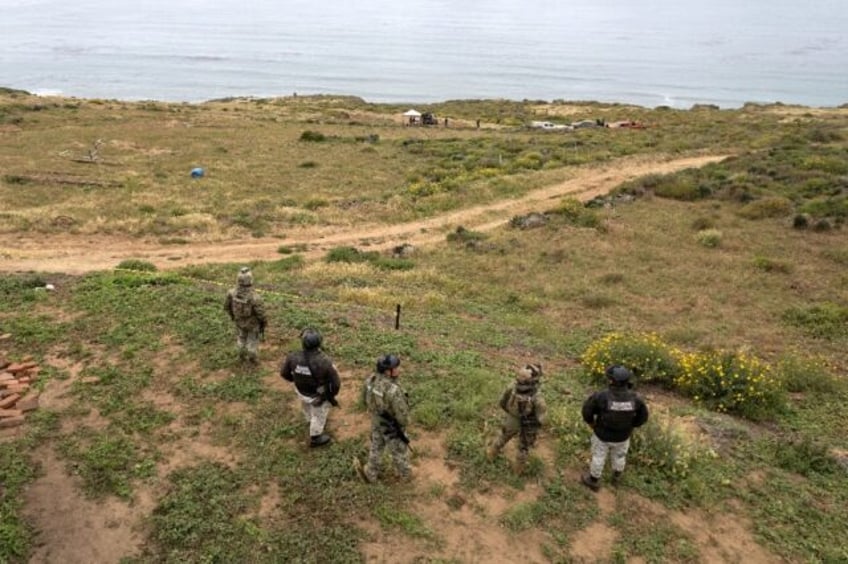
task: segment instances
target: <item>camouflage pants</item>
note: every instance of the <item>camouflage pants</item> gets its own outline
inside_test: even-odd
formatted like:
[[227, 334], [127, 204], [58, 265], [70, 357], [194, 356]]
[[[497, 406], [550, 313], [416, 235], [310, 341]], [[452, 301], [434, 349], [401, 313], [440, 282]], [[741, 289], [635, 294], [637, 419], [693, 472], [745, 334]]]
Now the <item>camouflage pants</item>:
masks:
[[495, 452], [500, 452], [507, 443], [515, 437], [519, 436], [518, 455], [518, 460], [520, 464], [526, 462], [529, 455], [529, 451], [535, 444], [537, 437], [538, 429], [534, 427], [515, 428], [515, 427], [503, 425], [500, 434], [491, 446]]
[[314, 398], [303, 395], [296, 391], [301, 402], [301, 406], [304, 417], [309, 425], [309, 431], [310, 437], [316, 436], [323, 433], [331, 406], [329, 402], [325, 401], [318, 405], [312, 405]]
[[258, 358], [258, 350], [260, 339], [258, 327], [257, 329], [247, 329], [237, 328], [237, 345], [240, 357], [246, 357], [251, 360], [256, 361]]
[[401, 439], [393, 437], [387, 438], [380, 427], [372, 428], [370, 450], [367, 464], [364, 469], [367, 479], [372, 482], [377, 480], [381, 471], [384, 452], [388, 452], [392, 459], [397, 472], [402, 479], [408, 479], [411, 473], [409, 460], [408, 447]]
[[618, 443], [605, 442], [600, 439], [594, 434], [592, 434], [591, 441], [591, 450], [590, 473], [593, 478], [600, 478], [603, 472], [607, 457], [609, 456], [613, 472], [623, 472], [626, 462], [626, 457], [630, 444], [630, 439]]

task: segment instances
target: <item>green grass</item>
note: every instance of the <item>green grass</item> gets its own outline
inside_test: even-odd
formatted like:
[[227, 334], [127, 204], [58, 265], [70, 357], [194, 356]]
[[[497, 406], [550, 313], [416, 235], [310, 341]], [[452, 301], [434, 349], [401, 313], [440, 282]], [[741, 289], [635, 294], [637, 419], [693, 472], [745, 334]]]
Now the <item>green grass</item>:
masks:
[[[501, 514], [479, 517], [510, 534], [547, 532], [542, 552], [552, 561], [567, 561], [574, 534], [600, 519], [618, 533], [609, 560], [699, 561], [697, 537], [671, 524], [648, 524], [622, 496], [639, 496], [661, 510], [718, 510], [731, 501], [751, 520], [758, 542], [785, 560], [829, 562], [843, 560], [845, 434], [844, 321], [846, 255], [842, 223], [845, 115], [783, 119], [777, 107], [691, 113], [599, 104], [579, 105], [585, 116], [642, 120], [652, 127], [622, 135], [601, 129], [563, 137], [524, 130], [521, 123], [568, 105], [502, 101], [448, 102], [426, 109], [450, 116], [457, 128], [422, 130], [399, 127], [390, 117], [397, 108], [350, 99], [307, 97], [297, 100], [219, 101], [198, 106], [85, 100], [36, 109], [16, 95], [0, 97], [3, 121], [21, 128], [15, 142], [0, 149], [5, 235], [58, 233], [69, 216], [74, 234], [107, 233], [183, 241], [280, 236], [304, 223], [341, 227], [372, 222], [392, 223], [514, 196], [567, 178], [575, 164], [605, 162], [624, 155], [662, 156], [695, 152], [737, 153], [730, 161], [665, 177], [646, 177], [621, 188], [644, 197], [589, 209], [571, 201], [541, 203], [538, 211], [554, 217], [539, 229], [453, 230], [441, 245], [405, 259], [351, 247], [332, 248], [321, 262], [304, 258], [305, 248], [279, 247], [276, 262], [244, 261], [252, 268], [271, 320], [259, 367], [242, 366], [236, 358], [233, 329], [221, 306], [240, 264], [204, 264], [159, 272], [143, 261], [126, 261], [115, 271], [84, 275], [8, 274], [0, 280], [0, 327], [3, 355], [16, 362], [30, 355], [42, 366], [40, 388], [67, 385], [66, 407], [40, 410], [26, 421], [26, 434], [0, 448], [0, 561], [25, 562], [33, 552], [36, 534], [24, 517], [20, 492], [38, 478], [37, 449], [55, 449], [87, 495], [116, 497], [129, 504], [142, 493], [154, 497], [138, 562], [358, 562], [375, 527], [403, 546], [426, 546], [436, 561], [449, 559], [444, 526], [419, 510], [419, 503], [446, 501], [445, 512], [466, 511], [463, 500], [504, 495], [510, 500]], [[596, 386], [581, 363], [588, 346], [612, 332], [659, 335], [668, 344], [693, 352], [736, 351], [757, 355], [777, 368], [790, 400], [767, 424], [714, 413], [680, 395], [639, 384], [655, 416], [634, 438], [627, 474], [613, 508], [601, 514], [595, 497], [572, 478], [587, 465], [589, 434], [578, 413], [584, 396]], [[305, 326], [317, 326], [348, 387], [357, 388], [382, 353], [397, 352], [412, 407], [411, 439], [437, 436], [457, 485], [429, 484], [429, 498], [390, 481], [371, 487], [356, 479], [350, 460], [366, 453], [365, 429], [319, 452], [307, 449], [305, 423], [276, 372], [282, 354], [299, 346], [297, 334]], [[506, 456], [489, 463], [483, 454], [501, 419], [497, 401], [518, 365], [541, 361], [551, 421], [524, 477], [512, 474]], [[105, 139], [100, 166], [72, 161], [97, 138]], [[796, 212], [830, 222], [830, 231], [790, 228]], [[718, 248], [699, 244], [695, 232], [711, 229], [721, 232]], [[186, 173], [194, 163], [206, 164], [210, 175], [190, 184]], [[642, 356], [653, 349], [634, 345], [618, 353]], [[306, 130], [322, 134], [322, 142], [300, 141]], [[433, 454], [425, 450], [414, 459], [421, 469]], [[396, 304], [403, 305], [399, 329], [394, 328]], [[538, 496], [517, 498], [533, 486]], [[697, 437], [680, 430], [687, 420]], [[193, 127], [163, 128], [170, 121]], [[344, 413], [362, 415], [353, 404]]]

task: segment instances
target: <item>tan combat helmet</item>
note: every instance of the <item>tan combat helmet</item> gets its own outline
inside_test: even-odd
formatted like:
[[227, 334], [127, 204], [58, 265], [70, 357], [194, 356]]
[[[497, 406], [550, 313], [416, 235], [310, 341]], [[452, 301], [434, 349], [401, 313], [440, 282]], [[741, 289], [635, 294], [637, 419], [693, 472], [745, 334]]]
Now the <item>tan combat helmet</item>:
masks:
[[253, 276], [251, 271], [249, 267], [245, 266], [240, 269], [237, 279], [238, 286], [243, 287], [251, 287], [253, 284]]
[[542, 375], [542, 369], [541, 364], [535, 363], [537, 364], [528, 364], [520, 368], [518, 371], [517, 379], [522, 382], [538, 381]]

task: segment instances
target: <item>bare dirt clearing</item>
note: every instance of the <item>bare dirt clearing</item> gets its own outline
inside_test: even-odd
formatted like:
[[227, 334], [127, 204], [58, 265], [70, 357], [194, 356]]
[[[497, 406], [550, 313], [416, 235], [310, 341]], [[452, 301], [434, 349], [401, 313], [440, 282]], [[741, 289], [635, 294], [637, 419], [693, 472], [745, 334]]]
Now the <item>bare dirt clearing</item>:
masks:
[[723, 160], [726, 156], [709, 155], [665, 160], [641, 157], [620, 159], [604, 165], [578, 169], [572, 178], [564, 182], [533, 191], [520, 198], [472, 207], [423, 220], [394, 225], [363, 225], [351, 230], [331, 226], [307, 227], [294, 230], [287, 239], [264, 238], [188, 244], [175, 246], [117, 236], [76, 236], [71, 234], [51, 236], [27, 236], [19, 234], [0, 234], [0, 272], [36, 271], [77, 274], [114, 268], [125, 259], [145, 260], [164, 270], [195, 264], [239, 262], [257, 260], [276, 260], [280, 258], [278, 250], [281, 246], [303, 248], [306, 258], [315, 258], [335, 246], [362, 246], [372, 250], [385, 250], [404, 243], [420, 246], [444, 241], [446, 232], [459, 226], [476, 231], [486, 231], [505, 224], [514, 216], [545, 209], [562, 197], [571, 196], [586, 201], [608, 192], [623, 182], [649, 174], [666, 174]]
[[[325, 228], [305, 228], [289, 239], [256, 239], [174, 247], [116, 237], [99, 238], [66, 236], [35, 239], [0, 236], [0, 270], [8, 272], [28, 270], [74, 274], [110, 269], [126, 258], [145, 259], [162, 269], [205, 263], [279, 259], [278, 247], [304, 245], [308, 257], [315, 258], [332, 247], [346, 245], [385, 249], [405, 243], [419, 246], [443, 242], [446, 233], [458, 226], [481, 232], [506, 224], [513, 216], [546, 209], [565, 195], [587, 200], [606, 193], [624, 181], [647, 174], [668, 173], [721, 160], [724, 156], [704, 156], [670, 160], [624, 159], [603, 167], [581, 169], [568, 181], [531, 192], [522, 198], [471, 208], [420, 221], [391, 226], [373, 225], [342, 231]], [[427, 532], [420, 538], [404, 537], [384, 528], [373, 518], [354, 517], [353, 522], [366, 532], [359, 549], [367, 562], [420, 562], [435, 559], [464, 562], [550, 562], [542, 547], [558, 545], [553, 533], [535, 528], [512, 532], [502, 521], [514, 505], [536, 501], [544, 492], [540, 484], [530, 484], [520, 492], [489, 491], [469, 493], [459, 487], [459, 472], [447, 463], [446, 437], [440, 434], [418, 433], [414, 460], [416, 501], [413, 510]], [[49, 447], [39, 453], [42, 467], [41, 477], [32, 484], [26, 496], [27, 514], [39, 534], [31, 562], [113, 562], [138, 552], [144, 544], [144, 522], [155, 507], [165, 475], [172, 470], [202, 460], [236, 463], [238, 455], [214, 445], [206, 429], [192, 435], [176, 421], [169, 429], [178, 440], [170, 447], [153, 483], [139, 488], [131, 504], [110, 498], [100, 502], [84, 497], [78, 481]], [[670, 522], [688, 533], [704, 562], [770, 562], [778, 559], [759, 547], [750, 532], [752, 525], [739, 516], [675, 512], [625, 490], [603, 489], [597, 496], [599, 517], [572, 536], [570, 546], [561, 548], [576, 562], [611, 561], [619, 534], [608, 521], [621, 505], [636, 505], [646, 520], [655, 523]], [[368, 437], [368, 416], [354, 409], [358, 376], [345, 373], [341, 407], [331, 415], [330, 428], [338, 440]], [[69, 407], [68, 388], [81, 372], [81, 365], [62, 366], [61, 358], [48, 360], [71, 373], [68, 381], [52, 381], [42, 397], [45, 409], [62, 410]], [[578, 473], [558, 467], [551, 440], [543, 436], [535, 453], [542, 458], [546, 476], [560, 472], [576, 484]], [[268, 515], [280, 502], [279, 485], [271, 484], [258, 512]], [[288, 393], [289, 387], [276, 376], [276, 363], [265, 362], [266, 386]], [[177, 398], [157, 395], [169, 411], [181, 411]], [[292, 394], [287, 408], [296, 413], [300, 407]], [[96, 412], [85, 425], [97, 426]]]

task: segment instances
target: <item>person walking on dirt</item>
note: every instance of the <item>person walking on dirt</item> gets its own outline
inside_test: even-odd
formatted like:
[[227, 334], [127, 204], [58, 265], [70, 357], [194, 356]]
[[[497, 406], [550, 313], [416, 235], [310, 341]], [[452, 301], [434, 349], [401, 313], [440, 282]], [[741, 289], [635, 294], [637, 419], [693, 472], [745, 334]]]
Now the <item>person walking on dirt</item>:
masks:
[[538, 432], [546, 418], [547, 408], [546, 403], [539, 390], [542, 371], [541, 364], [528, 364], [519, 369], [515, 381], [506, 388], [498, 404], [505, 413], [499, 435], [489, 447], [487, 451], [488, 460], [493, 460], [499, 455], [506, 444], [515, 437], [519, 437], [518, 453], [514, 470], [520, 474], [524, 472], [531, 448], [535, 445]]
[[584, 403], [582, 409], [582, 418], [593, 430], [591, 441], [591, 459], [588, 473], [581, 475], [581, 482], [593, 491], [598, 491], [600, 487], [600, 479], [608, 456], [612, 470], [612, 484], [617, 485], [625, 468], [627, 455], [633, 430], [647, 422], [649, 415], [648, 409], [643, 399], [632, 390], [632, 371], [623, 366], [613, 365], [606, 369], [605, 374], [608, 380], [608, 389], [593, 393]]
[[285, 358], [280, 369], [280, 374], [283, 379], [294, 384], [296, 393], [301, 402], [302, 411], [306, 420], [309, 424], [310, 447], [319, 447], [329, 443], [331, 438], [324, 430], [331, 406], [339, 406], [335, 398], [340, 391], [341, 383], [337, 369], [331, 360], [321, 349], [323, 340], [321, 335], [315, 328], [306, 328], [300, 334], [302, 350], [289, 353]]
[[264, 334], [267, 322], [264, 308], [261, 298], [253, 289], [253, 276], [249, 267], [241, 267], [237, 277], [237, 285], [228, 291], [224, 305], [225, 310], [237, 328], [237, 345], [239, 357], [242, 361], [246, 359], [253, 363], [257, 363], [259, 342], [264, 339]]
[[364, 404], [371, 415], [370, 449], [367, 463], [363, 466], [359, 458], [354, 456], [354, 468], [362, 479], [370, 484], [377, 481], [381, 472], [383, 455], [387, 451], [390, 455], [400, 478], [405, 481], [411, 479], [411, 472], [409, 460], [409, 440], [405, 432], [409, 417], [408, 397], [398, 382], [400, 358], [393, 354], [389, 354], [382, 357], [377, 361], [376, 370], [365, 382], [363, 393]]

